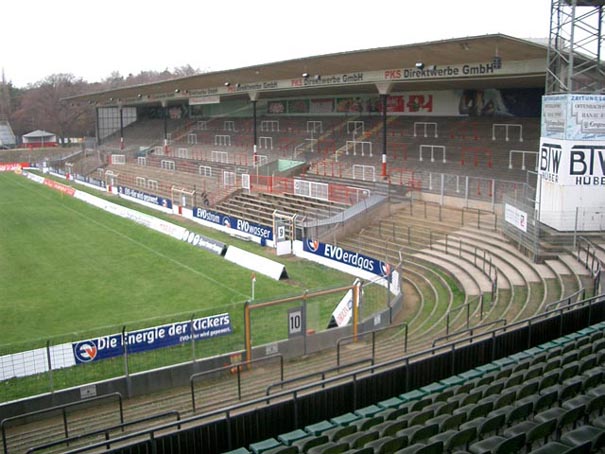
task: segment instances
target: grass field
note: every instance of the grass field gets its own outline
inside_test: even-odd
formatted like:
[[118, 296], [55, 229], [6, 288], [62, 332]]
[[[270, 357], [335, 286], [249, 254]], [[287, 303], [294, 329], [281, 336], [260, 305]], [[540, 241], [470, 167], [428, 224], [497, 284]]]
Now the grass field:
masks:
[[[243, 345], [242, 321], [244, 301], [249, 298], [251, 289], [250, 272], [219, 257], [121, 218], [114, 216], [19, 176], [9, 173], [0, 175], [0, 314], [0, 355], [46, 346], [46, 339], [52, 338], [51, 343], [70, 342], [120, 331], [123, 325], [130, 330], [207, 315], [230, 312], [235, 334], [210, 341], [201, 341], [204, 355], [241, 349]], [[306, 290], [349, 285], [353, 277], [308, 262], [293, 258], [284, 260], [291, 279], [277, 282], [258, 274], [255, 289], [256, 301], [299, 294]], [[257, 345], [287, 336], [285, 307], [263, 312], [262, 317], [253, 321], [253, 343]], [[176, 347], [169, 354], [156, 352], [134, 355], [131, 372], [191, 359], [191, 348]], [[78, 381], [100, 379], [122, 373], [120, 364], [113, 372], [110, 360], [79, 367]], [[339, 297], [320, 301], [310, 307], [316, 329], [324, 329]], [[37, 378], [18, 379], [10, 394], [2, 396], [7, 387], [0, 387], [0, 401], [23, 394]], [[72, 385], [71, 372], [55, 371], [55, 385]], [[232, 244], [234, 239], [197, 227], [192, 229]], [[246, 247], [269, 256], [271, 251], [245, 243]], [[284, 317], [283, 323], [275, 324], [276, 317]], [[101, 373], [97, 364], [106, 363]], [[83, 373], [91, 365], [91, 374]]]

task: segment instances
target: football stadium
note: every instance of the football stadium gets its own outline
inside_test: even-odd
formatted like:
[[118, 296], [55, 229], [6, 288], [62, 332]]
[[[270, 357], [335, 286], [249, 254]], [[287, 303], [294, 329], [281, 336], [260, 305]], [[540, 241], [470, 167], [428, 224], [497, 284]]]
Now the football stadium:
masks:
[[0, 381], [0, 427], [4, 454], [41, 452], [198, 453], [210, 454], [571, 453], [603, 452], [605, 448], [605, 295], [602, 282], [605, 245], [605, 76], [601, 59], [603, 1], [552, 1], [549, 39], [531, 40], [494, 34], [316, 56], [219, 71], [68, 97], [64, 102], [94, 110], [96, 137], [76, 148], [40, 147], [0, 151], [1, 308]]

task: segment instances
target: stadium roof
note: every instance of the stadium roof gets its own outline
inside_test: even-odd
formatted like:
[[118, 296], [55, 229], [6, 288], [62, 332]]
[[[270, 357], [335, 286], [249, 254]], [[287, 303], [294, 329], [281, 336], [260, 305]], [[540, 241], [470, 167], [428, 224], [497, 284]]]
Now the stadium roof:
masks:
[[[391, 92], [410, 90], [435, 90], [457, 88], [476, 88], [543, 87], [545, 82], [547, 46], [536, 42], [495, 34], [389, 47], [322, 55], [213, 72], [148, 84], [120, 88], [67, 98], [70, 102], [90, 102], [101, 106], [150, 104], [164, 101], [169, 104], [181, 103], [192, 97], [218, 96], [222, 98], [229, 96], [249, 97], [253, 91], [259, 99], [289, 96], [312, 96], [339, 93], [378, 93], [377, 84], [388, 84]], [[495, 56], [500, 56], [503, 70], [480, 73], [478, 65], [490, 66]], [[423, 62], [425, 72], [418, 72], [415, 65]], [[462, 74], [466, 66], [478, 69]], [[447, 68], [452, 69], [457, 74], [448, 73]], [[355, 79], [355, 74], [363, 73], [360, 78]]]

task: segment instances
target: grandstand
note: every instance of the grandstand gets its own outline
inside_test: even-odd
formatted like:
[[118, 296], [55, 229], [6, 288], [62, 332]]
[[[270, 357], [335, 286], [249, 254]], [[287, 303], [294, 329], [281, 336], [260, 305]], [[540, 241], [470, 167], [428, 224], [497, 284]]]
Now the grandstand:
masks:
[[9, 122], [7, 121], [0, 121], [0, 149], [4, 149], [13, 148], [17, 145], [16, 137], [13, 132]]
[[[315, 240], [398, 267], [403, 297], [387, 297], [387, 311], [361, 315], [359, 333], [350, 326], [320, 333], [305, 332], [304, 346], [295, 338], [245, 351], [227, 352], [216, 362], [148, 372], [137, 380], [142, 389], [127, 388], [128, 380], [97, 384], [106, 397], [89, 401], [77, 389], [0, 405], [5, 453], [49, 449], [71, 452], [106, 449], [112, 452], [230, 452], [236, 454], [510, 452], [596, 452], [605, 446], [603, 382], [605, 311], [601, 280], [605, 251], [603, 228], [579, 229], [564, 233], [541, 223], [535, 208], [541, 128], [540, 105], [546, 71], [547, 46], [498, 34], [280, 62], [80, 96], [69, 101], [90, 103], [103, 112], [96, 149], [51, 162], [51, 173], [77, 181], [88, 181], [117, 196], [125, 188], [172, 202], [172, 208], [161, 207], [177, 219], [194, 220], [196, 209], [276, 230], [272, 244], [251, 235], [235, 235], [277, 249], [277, 224], [287, 218], [289, 242]], [[526, 232], [511, 222], [507, 205], [527, 215]], [[492, 61], [496, 45], [503, 62], [497, 69]], [[110, 401], [120, 392], [119, 409]]]

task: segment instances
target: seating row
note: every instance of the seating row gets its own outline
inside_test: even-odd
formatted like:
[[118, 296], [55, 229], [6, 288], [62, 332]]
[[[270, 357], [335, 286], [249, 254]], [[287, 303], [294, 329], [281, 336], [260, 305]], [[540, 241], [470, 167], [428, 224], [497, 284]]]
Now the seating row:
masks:
[[605, 446], [605, 323], [604, 322], [541, 345], [360, 409], [283, 434], [234, 450], [228, 454], [334, 454], [354, 452], [371, 454], [469, 452], [473, 453], [504, 452], [560, 453], [565, 452], [594, 452]]

